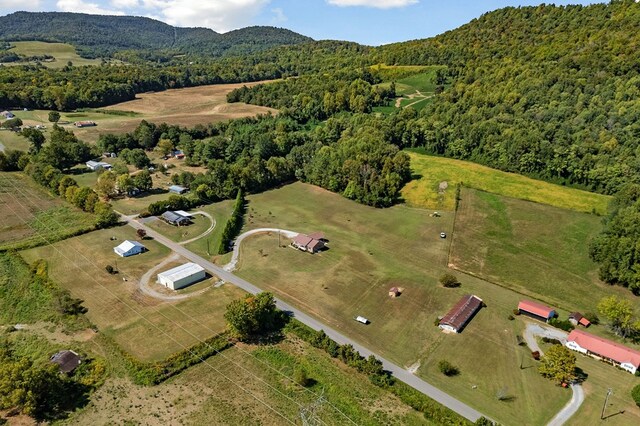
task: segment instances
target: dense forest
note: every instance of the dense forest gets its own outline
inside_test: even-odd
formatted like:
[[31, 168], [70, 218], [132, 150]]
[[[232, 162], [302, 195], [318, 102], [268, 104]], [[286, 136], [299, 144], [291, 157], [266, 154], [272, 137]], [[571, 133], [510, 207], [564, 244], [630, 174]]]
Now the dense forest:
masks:
[[167, 50], [176, 53], [197, 53], [218, 56], [229, 54], [246, 54], [281, 45], [288, 45], [311, 41], [309, 38], [285, 29], [270, 27], [251, 27], [220, 34], [206, 28], [178, 28], [150, 18], [126, 16], [107, 16], [60, 12], [17, 12], [0, 18], [0, 39], [12, 41], [25, 40], [33, 40], [70, 43], [76, 47], [82, 57], [93, 58], [109, 56], [118, 51], [134, 49], [139, 50]]

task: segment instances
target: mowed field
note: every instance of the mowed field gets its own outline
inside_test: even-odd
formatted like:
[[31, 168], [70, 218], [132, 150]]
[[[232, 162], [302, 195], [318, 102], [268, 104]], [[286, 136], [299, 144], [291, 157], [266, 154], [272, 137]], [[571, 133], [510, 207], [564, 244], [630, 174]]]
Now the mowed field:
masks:
[[[428, 211], [398, 206], [388, 209], [374, 209], [350, 201], [314, 186], [297, 183], [263, 194], [250, 196], [245, 229], [264, 227], [279, 227], [301, 232], [324, 231], [329, 241], [330, 250], [316, 255], [311, 255], [288, 248], [286, 239], [278, 240], [277, 234], [257, 236], [246, 241], [241, 251], [238, 275], [291, 303], [395, 362], [416, 370], [417, 374], [478, 409], [507, 424], [545, 424], [570, 398], [570, 393], [539, 377], [535, 370], [519, 368], [526, 351], [516, 345], [516, 336], [521, 333], [522, 323], [507, 318], [520, 299], [519, 294], [471, 276], [459, 275], [462, 285], [460, 289], [446, 289], [438, 284], [439, 277], [446, 271], [449, 239], [439, 239], [440, 231], [451, 233], [453, 214], [445, 212], [441, 218], [431, 218]], [[446, 313], [463, 294], [478, 294], [487, 304], [461, 335], [444, 335], [434, 324], [435, 320]], [[460, 376], [453, 378], [444, 377], [437, 369], [437, 362], [445, 358], [461, 368]], [[499, 402], [495, 394], [506, 386], [514, 398], [509, 402]], [[387, 291], [396, 285], [404, 290], [398, 299], [390, 299]], [[366, 326], [353, 320], [356, 315], [362, 315], [372, 322]]]
[[[205, 125], [212, 122], [217, 122], [269, 113], [275, 114], [276, 110], [269, 108], [241, 103], [228, 104], [225, 99], [229, 92], [244, 85], [251, 86], [265, 82], [213, 85], [179, 89], [173, 89], [160, 92], [139, 94], [134, 100], [99, 109], [75, 112], [62, 112], [59, 125], [72, 131], [83, 141], [95, 143], [101, 134], [113, 133], [118, 134], [133, 131], [143, 119], [157, 124], [164, 123], [192, 127], [198, 124]], [[15, 115], [23, 120], [25, 125], [45, 124], [49, 129], [48, 115], [49, 111], [41, 110], [32, 111], [14, 111]], [[77, 128], [72, 124], [77, 121], [93, 121], [97, 123], [96, 127]], [[14, 149], [15, 137], [13, 136], [2, 143], [8, 148]], [[0, 132], [0, 142], [2, 137], [4, 132]]]
[[74, 234], [82, 230], [92, 229], [95, 220], [93, 215], [84, 212], [47, 193], [44, 189], [40, 187], [30, 178], [20, 173], [14, 173], [0, 172], [0, 214], [2, 218], [0, 222], [0, 249], [16, 248], [51, 241], [57, 241], [66, 236]]
[[[20, 254], [30, 263], [44, 258], [49, 264], [49, 276], [61, 286], [69, 290], [74, 297], [81, 298], [88, 309], [87, 317], [103, 332], [110, 336], [127, 351], [142, 360], [149, 361], [160, 359], [223, 331], [225, 327], [223, 316], [226, 305], [232, 300], [242, 296], [243, 292], [233, 286], [211, 287], [201, 296], [177, 302], [162, 302], [141, 293], [138, 288], [138, 282], [145, 273], [168, 257], [170, 253], [168, 249], [152, 240], [146, 240], [142, 243], [150, 250], [143, 254], [122, 259], [113, 252], [113, 248], [126, 239], [136, 240], [135, 229], [126, 226], [94, 232], [58, 243], [25, 251]], [[104, 270], [107, 265], [115, 266], [121, 272], [111, 276]], [[151, 282], [155, 282], [156, 274], [152, 274]], [[178, 293], [189, 293], [189, 288]]]
[[457, 215], [450, 260], [452, 267], [465, 271], [516, 290], [566, 310], [597, 311], [596, 306], [600, 299], [608, 295], [615, 294], [628, 299], [640, 308], [640, 303], [625, 289], [604, 284], [598, 278], [598, 266], [588, 256], [588, 243], [602, 231], [602, 219], [596, 216], [502, 196], [481, 191], [463, 188], [462, 197]]
[[[54, 57], [55, 61], [40, 61], [45, 66], [51, 68], [63, 68], [70, 60], [75, 66], [94, 65], [101, 65], [102, 59], [86, 59], [81, 57], [76, 53], [76, 49], [72, 45], [63, 43], [53, 43], [37, 41], [22, 41], [20, 42], [11, 42], [12, 47], [11, 51], [26, 56], [38, 56], [49, 55]], [[16, 63], [9, 63], [3, 65], [23, 65], [26, 63], [18, 62]]]
[[[455, 206], [456, 185], [462, 183], [468, 187], [510, 197], [526, 200], [581, 212], [605, 214], [611, 197], [531, 179], [520, 175], [504, 172], [470, 162], [421, 154], [408, 151], [411, 161], [412, 174], [417, 177], [403, 188], [401, 194], [406, 203], [411, 206], [432, 209], [454, 210]], [[440, 191], [440, 184], [446, 182], [447, 190]]]
[[[150, 425], [177, 424], [200, 425], [264, 425], [301, 424], [301, 412], [306, 408], [316, 424], [341, 425], [386, 425], [395, 426], [430, 425], [423, 415], [413, 410], [388, 392], [370, 383], [367, 377], [331, 358], [323, 352], [294, 337], [290, 337], [279, 343], [265, 347], [239, 345], [213, 357], [158, 386], [150, 387], [138, 387], [123, 379], [111, 379], [95, 394], [87, 407], [73, 414], [65, 424], [76, 425], [99, 424], [114, 424], [114, 419], [118, 419], [118, 424], [141, 424]], [[291, 380], [295, 368], [303, 368], [312, 382], [305, 390]], [[312, 407], [321, 395], [325, 398], [313, 411]]]

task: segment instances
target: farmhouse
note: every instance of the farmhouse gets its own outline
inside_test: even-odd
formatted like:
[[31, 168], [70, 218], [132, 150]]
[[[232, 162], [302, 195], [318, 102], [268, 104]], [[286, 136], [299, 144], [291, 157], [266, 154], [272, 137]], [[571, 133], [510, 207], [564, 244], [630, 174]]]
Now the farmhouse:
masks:
[[545, 305], [535, 302], [527, 300], [524, 300], [519, 303], [518, 307], [519, 313], [541, 321], [548, 322], [552, 318], [556, 316], [555, 310]]
[[79, 121], [74, 123], [74, 126], [78, 128], [90, 127], [97, 126], [97, 124], [93, 121]]
[[401, 293], [400, 289], [396, 287], [392, 287], [389, 291], [389, 296], [392, 298], [396, 298], [400, 296], [401, 294]]
[[112, 165], [108, 163], [104, 162], [92, 161], [88, 161], [87, 160], [86, 165], [90, 170], [95, 171], [100, 170], [98, 169], [110, 170], [112, 167]]
[[[303, 234], [298, 234], [292, 241], [291, 246], [300, 250], [308, 252], [314, 254], [318, 252], [324, 248], [325, 244], [323, 240], [312, 238], [311, 236]], [[317, 233], [312, 235], [320, 235]]]
[[183, 226], [191, 224], [190, 214], [188, 217], [182, 215], [177, 212], [167, 211], [161, 215], [163, 220], [169, 224], [176, 226]]
[[127, 257], [135, 255], [142, 253], [147, 250], [145, 246], [138, 242], [134, 241], [127, 240], [123, 242], [123, 243], [116, 247], [114, 247], [114, 252], [122, 257]]
[[574, 330], [568, 335], [566, 345], [568, 348], [615, 365], [633, 374], [640, 368], [640, 351], [631, 349], [623, 345], [591, 334], [581, 330]]
[[458, 333], [462, 332], [462, 331], [468, 323], [482, 307], [483, 303], [482, 299], [474, 295], [464, 295], [458, 302], [439, 322], [439, 326], [442, 330]]
[[180, 150], [173, 150], [171, 154], [172, 156], [178, 159], [183, 159], [185, 158], [185, 154]]
[[4, 111], [0, 113], [1, 116], [7, 119], [11, 119], [16, 117], [15, 116], [12, 112], [8, 111]]
[[174, 185], [169, 187], [169, 192], [174, 193], [180, 195], [185, 193], [188, 192], [188, 189], [182, 186], [176, 185]]
[[79, 355], [75, 352], [70, 350], [65, 350], [57, 353], [50, 357], [50, 361], [53, 363], [58, 365], [60, 372], [68, 374], [74, 371], [81, 363], [81, 359]]
[[569, 321], [575, 326], [581, 325], [585, 327], [586, 328], [590, 326], [590, 321], [581, 314], [578, 312], [574, 312], [569, 315]]
[[188, 263], [158, 274], [158, 282], [162, 285], [173, 290], [181, 289], [206, 278], [206, 272], [202, 267], [194, 263]]

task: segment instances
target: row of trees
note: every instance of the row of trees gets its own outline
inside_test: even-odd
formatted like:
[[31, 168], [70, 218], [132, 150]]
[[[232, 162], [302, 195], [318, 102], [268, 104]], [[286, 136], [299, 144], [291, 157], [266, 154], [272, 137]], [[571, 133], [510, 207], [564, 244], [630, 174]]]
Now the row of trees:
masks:
[[218, 249], [218, 254], [224, 254], [228, 252], [231, 246], [232, 240], [236, 238], [242, 227], [244, 215], [246, 208], [246, 202], [243, 190], [239, 188], [233, 210], [229, 219], [226, 224], [221, 237], [220, 245]]

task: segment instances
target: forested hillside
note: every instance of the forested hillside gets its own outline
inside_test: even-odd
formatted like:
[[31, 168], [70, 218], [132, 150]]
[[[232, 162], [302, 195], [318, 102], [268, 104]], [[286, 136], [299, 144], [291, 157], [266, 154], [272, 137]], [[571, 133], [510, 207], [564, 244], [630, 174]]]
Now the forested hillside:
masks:
[[281, 45], [288, 45], [310, 41], [311, 39], [288, 30], [270, 27], [253, 27], [220, 34], [206, 28], [177, 28], [151, 18], [124, 16], [106, 16], [72, 13], [50, 12], [35, 13], [27, 12], [17, 12], [0, 18], [0, 39], [13, 41], [20, 40], [33, 40], [69, 43], [77, 47], [80, 55], [89, 58], [109, 56], [118, 51], [127, 50], [150, 50], [169, 49], [175, 52], [186, 53], [191, 52], [219, 56], [226, 54], [246, 54]]
[[441, 95], [416, 123], [422, 131], [424, 140], [415, 142], [433, 153], [476, 161], [506, 170], [522, 173], [561, 183], [575, 184], [596, 191], [614, 194], [624, 181], [638, 181], [640, 175], [637, 146], [640, 129], [640, 105], [637, 101], [640, 94], [640, 33], [636, 30], [640, 19], [640, 5], [631, 0], [588, 6], [545, 6], [502, 9], [485, 15], [460, 28], [432, 39], [385, 46], [373, 53], [377, 61], [393, 64], [447, 64], [454, 79], [453, 87]]

